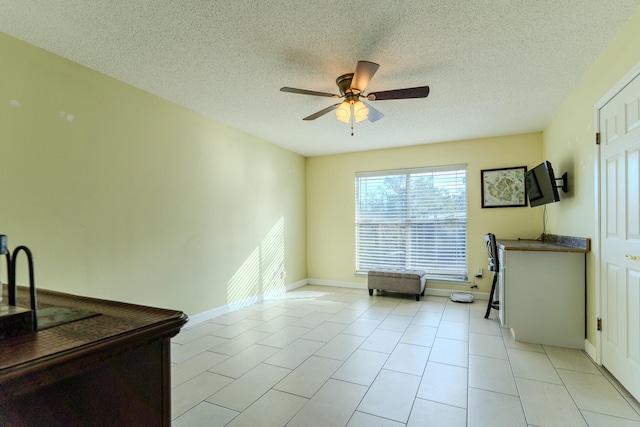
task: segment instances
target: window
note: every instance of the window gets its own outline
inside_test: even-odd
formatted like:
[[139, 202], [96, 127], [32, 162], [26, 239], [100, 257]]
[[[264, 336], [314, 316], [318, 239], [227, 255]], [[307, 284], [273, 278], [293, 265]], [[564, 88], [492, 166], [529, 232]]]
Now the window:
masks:
[[467, 238], [466, 165], [449, 166], [404, 170], [356, 173], [356, 270], [360, 273], [382, 268], [418, 269], [425, 270], [429, 278], [458, 281], [467, 280]]

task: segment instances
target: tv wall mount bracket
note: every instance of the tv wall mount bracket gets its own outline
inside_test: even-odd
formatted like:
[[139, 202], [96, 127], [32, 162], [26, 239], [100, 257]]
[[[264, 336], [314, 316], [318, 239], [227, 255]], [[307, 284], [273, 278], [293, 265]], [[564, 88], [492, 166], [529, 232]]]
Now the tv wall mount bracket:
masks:
[[562, 184], [560, 185], [556, 185], [556, 187], [562, 189], [563, 192], [566, 193], [568, 192], [568, 172], [565, 172], [562, 176], [561, 178], [555, 178], [556, 181], [562, 181]]

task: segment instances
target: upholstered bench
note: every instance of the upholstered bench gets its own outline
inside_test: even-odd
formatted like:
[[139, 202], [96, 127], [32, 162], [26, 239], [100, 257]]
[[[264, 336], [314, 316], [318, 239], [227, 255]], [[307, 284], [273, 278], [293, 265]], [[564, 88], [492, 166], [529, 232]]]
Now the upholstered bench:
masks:
[[381, 270], [372, 270], [368, 272], [368, 285], [369, 295], [373, 295], [373, 289], [380, 290], [415, 294], [417, 302], [420, 300], [420, 295], [424, 296], [424, 292], [426, 281], [426, 273], [422, 270], [409, 270], [387, 269]]

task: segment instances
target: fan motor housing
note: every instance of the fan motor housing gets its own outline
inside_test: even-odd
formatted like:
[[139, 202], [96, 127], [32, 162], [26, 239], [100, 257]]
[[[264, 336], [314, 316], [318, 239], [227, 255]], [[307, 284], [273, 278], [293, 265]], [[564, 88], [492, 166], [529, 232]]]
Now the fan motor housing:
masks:
[[351, 85], [354, 74], [353, 73], [349, 73], [338, 77], [336, 80], [336, 83], [339, 89], [341, 95], [344, 96], [352, 93], [351, 89]]

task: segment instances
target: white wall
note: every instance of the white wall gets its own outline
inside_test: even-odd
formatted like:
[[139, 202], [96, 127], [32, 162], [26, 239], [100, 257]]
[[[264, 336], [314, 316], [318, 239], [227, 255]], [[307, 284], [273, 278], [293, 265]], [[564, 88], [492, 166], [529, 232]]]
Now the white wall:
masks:
[[[203, 116], [0, 33], [0, 234], [7, 234], [10, 247], [26, 244], [34, 252], [37, 287], [88, 296], [183, 310], [189, 314], [199, 313], [306, 278], [305, 158], [235, 130]], [[27, 276], [22, 271], [19, 282], [27, 284]], [[6, 283], [5, 265], [0, 265]]]
[[[551, 161], [558, 176], [565, 171], [569, 173], [569, 194], [561, 194], [562, 201], [549, 206], [549, 228], [552, 233], [593, 238], [597, 238], [598, 226], [595, 213], [598, 202], [595, 198], [596, 191], [595, 172], [595, 104], [630, 70], [640, 62], [640, 9], [638, 9], [617, 37], [587, 74], [579, 86], [570, 96], [543, 133], [543, 145], [544, 157]], [[596, 341], [596, 280], [595, 265], [597, 261], [598, 248], [595, 244], [593, 249], [587, 256], [587, 338], [595, 347]]]

